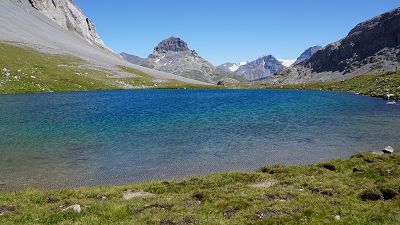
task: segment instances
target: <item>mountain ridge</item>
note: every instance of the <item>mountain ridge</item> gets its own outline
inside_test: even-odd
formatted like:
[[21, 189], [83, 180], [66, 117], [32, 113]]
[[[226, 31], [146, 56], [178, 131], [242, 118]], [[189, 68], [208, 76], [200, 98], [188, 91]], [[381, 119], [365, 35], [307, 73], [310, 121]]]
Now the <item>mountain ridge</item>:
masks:
[[347, 36], [335, 42], [330, 44], [316, 52], [308, 59], [303, 61], [291, 68], [283, 70], [275, 76], [269, 79], [269, 83], [274, 84], [296, 84], [310, 82], [314, 82], [337, 81], [344, 80], [370, 72], [375, 72], [396, 71], [400, 66], [400, 7], [357, 24], [347, 35]]

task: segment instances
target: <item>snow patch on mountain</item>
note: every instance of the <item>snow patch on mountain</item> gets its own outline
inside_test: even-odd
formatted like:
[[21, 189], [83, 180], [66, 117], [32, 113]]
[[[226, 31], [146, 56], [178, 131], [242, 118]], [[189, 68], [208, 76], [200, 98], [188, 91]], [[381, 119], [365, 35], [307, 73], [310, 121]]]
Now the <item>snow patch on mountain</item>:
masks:
[[293, 65], [296, 61], [297, 60], [289, 59], [279, 59], [279, 60], [285, 67], [289, 67]]

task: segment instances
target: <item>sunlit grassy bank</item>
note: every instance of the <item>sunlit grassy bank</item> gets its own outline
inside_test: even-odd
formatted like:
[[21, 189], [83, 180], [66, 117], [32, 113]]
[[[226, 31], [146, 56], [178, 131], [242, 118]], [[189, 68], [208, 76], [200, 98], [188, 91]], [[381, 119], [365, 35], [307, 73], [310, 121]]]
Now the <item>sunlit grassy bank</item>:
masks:
[[272, 86], [266, 86], [270, 88], [287, 89], [310, 90], [317, 90], [340, 91], [353, 92], [358, 93], [364, 95], [375, 97], [385, 97], [388, 95], [393, 94], [395, 99], [400, 99], [400, 72], [384, 72], [386, 73], [372, 74], [366, 74], [347, 80], [335, 82], [319, 82], [302, 84], [294, 85]]
[[[172, 181], [136, 184], [116, 187], [98, 187], [49, 191], [29, 190], [23, 192], [0, 194], [0, 224], [277, 224], [400, 224], [400, 200], [398, 196], [400, 185], [400, 155], [383, 155], [361, 154], [347, 159], [342, 159], [306, 166], [269, 166], [252, 173], [218, 173], [203, 177], [190, 178], [180, 181]], [[65, 208], [75, 204], [81, 207], [80, 213]]]
[[141, 71], [132, 68], [124, 67], [119, 68], [124, 71], [136, 75], [130, 78], [115, 78], [111, 71], [89, 67], [86, 62], [78, 58], [70, 56], [45, 54], [29, 48], [18, 45], [6, 43], [0, 43], [0, 94], [19, 93], [46, 92], [83, 91], [94, 90], [133, 89], [177, 88], [211, 88], [214, 86], [196, 85], [190, 84], [173, 80], [164, 80], [155, 78]]

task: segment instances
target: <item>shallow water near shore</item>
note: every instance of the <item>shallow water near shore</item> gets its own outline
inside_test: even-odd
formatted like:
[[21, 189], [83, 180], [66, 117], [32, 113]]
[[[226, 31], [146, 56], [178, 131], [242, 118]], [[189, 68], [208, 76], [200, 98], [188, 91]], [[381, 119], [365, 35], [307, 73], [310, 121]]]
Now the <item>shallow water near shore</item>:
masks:
[[345, 93], [309, 91], [261, 90], [148, 90], [144, 91], [112, 91], [10, 95], [0, 95], [0, 192], [19, 190], [29, 187], [48, 188], [122, 184], [152, 180], [160, 180], [225, 171], [251, 171], [270, 164], [304, 164], [339, 157], [346, 157], [359, 152], [378, 150], [389, 145], [400, 149], [400, 105], [387, 105], [384, 100]]

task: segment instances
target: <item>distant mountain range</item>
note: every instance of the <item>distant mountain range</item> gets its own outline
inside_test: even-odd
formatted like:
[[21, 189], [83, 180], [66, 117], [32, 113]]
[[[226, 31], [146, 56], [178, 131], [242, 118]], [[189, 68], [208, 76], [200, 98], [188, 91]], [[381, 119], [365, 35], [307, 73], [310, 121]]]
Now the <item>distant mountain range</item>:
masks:
[[[261, 57], [251, 62], [227, 63], [221, 65], [216, 68], [193, 51], [188, 48], [186, 43], [179, 39], [173, 37], [163, 41], [156, 47], [154, 51], [142, 64], [148, 67], [203, 81], [214, 82], [222, 79], [226, 76], [235, 76], [248, 81], [264, 79], [271, 83], [300, 83], [318, 81], [343, 80], [371, 71], [395, 70], [400, 64], [400, 42], [400, 15], [400, 7], [387, 13], [383, 14], [365, 22], [361, 23], [351, 30], [347, 37], [324, 48], [320, 46], [314, 46], [307, 49], [295, 60], [279, 60], [271, 55]], [[134, 63], [140, 63], [141, 59], [136, 57], [128, 59], [126, 54], [124, 58]]]
[[245, 65], [239, 67], [239, 69], [235, 71], [235, 74], [242, 77], [248, 81], [252, 81], [256, 80], [263, 79], [276, 73], [284, 68], [283, 64], [281, 62], [271, 55], [266, 55], [268, 56], [263, 56], [254, 61], [250, 62]]
[[20, 43], [47, 53], [72, 55], [83, 59], [94, 67], [106, 69], [119, 76], [123, 77], [128, 75], [119, 69], [119, 65], [128, 66], [141, 70], [157, 78], [168, 79], [175, 79], [192, 83], [206, 82], [214, 84], [226, 78], [251, 81], [263, 79], [272, 84], [293, 84], [320, 81], [332, 81], [343, 80], [369, 72], [378, 72], [394, 70], [400, 70], [400, 7], [361, 23], [354, 27], [344, 38], [325, 47], [315, 46], [308, 49], [294, 62], [290, 60], [280, 60], [271, 55], [263, 56], [251, 62], [233, 63], [227, 63], [216, 67], [199, 55], [196, 51], [189, 48], [187, 43], [178, 37], [171, 37], [159, 43], [151, 54], [145, 59], [127, 53], [115, 54], [106, 46], [99, 36], [93, 23], [72, 0], [16, 0], [14, 1], [0, 1], [0, 19], [2, 23], [0, 27], [0, 41]]
[[226, 63], [217, 67], [228, 72], [232, 72], [236, 75], [248, 81], [252, 81], [256, 80], [263, 79], [274, 74], [278, 72], [284, 68], [283, 62], [286, 64], [291, 63], [287, 61], [282, 61], [277, 59], [271, 55], [266, 55], [268, 56], [263, 56], [255, 60], [250, 62], [232, 63]]

